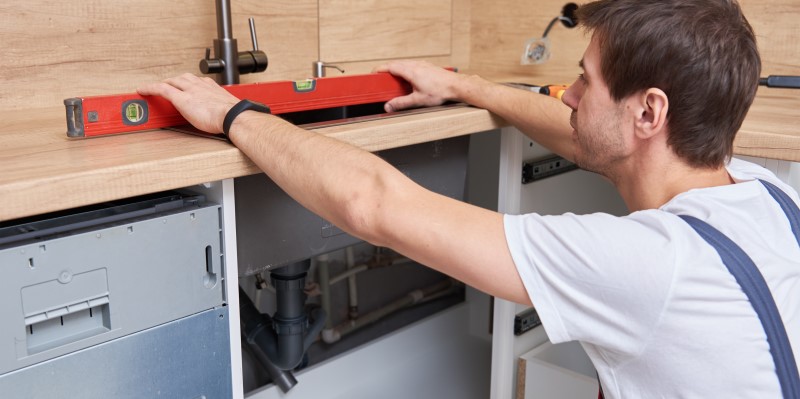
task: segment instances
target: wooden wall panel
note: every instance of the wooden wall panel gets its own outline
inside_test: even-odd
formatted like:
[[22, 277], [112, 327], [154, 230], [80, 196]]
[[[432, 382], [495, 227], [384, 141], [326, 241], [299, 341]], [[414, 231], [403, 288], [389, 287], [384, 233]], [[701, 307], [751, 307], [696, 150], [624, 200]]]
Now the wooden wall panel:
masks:
[[756, 33], [762, 60], [762, 76], [773, 75], [800, 75], [800, 25], [797, 20], [800, 15], [800, 2], [796, 0], [740, 0], [745, 14]]
[[[551, 59], [544, 65], [523, 66], [518, 63], [526, 39], [540, 36], [548, 22], [561, 11], [563, 0], [438, 0], [434, 1], [360, 0], [233, 0], [234, 34], [242, 50], [251, 48], [246, 17], [255, 16], [261, 47], [270, 57], [270, 66], [266, 73], [242, 76], [242, 82], [307, 78], [311, 73], [311, 62], [320, 59], [343, 64], [348, 74], [368, 72], [386, 59], [417, 58], [495, 76], [527, 76], [529, 81], [544, 83], [570, 83], [579, 71], [577, 64], [589, 40], [582, 31], [557, 25], [550, 34], [553, 46]], [[214, 0], [139, 0], [134, 8], [125, 0], [89, 0], [78, 2], [56, 2], [48, 0], [0, 3], [0, 39], [4, 52], [4, 67], [0, 69], [0, 107], [7, 110], [61, 106], [63, 99], [72, 96], [130, 92], [143, 82], [158, 80], [184, 72], [199, 73], [197, 64], [216, 34]], [[800, 74], [800, 25], [793, 20], [800, 14], [800, 4], [795, 0], [742, 0], [745, 12], [756, 30], [764, 64], [764, 74]]]
[[[255, 17], [261, 50], [266, 52], [269, 58], [269, 68], [263, 73], [258, 74], [242, 75], [241, 82], [306, 79], [312, 76], [312, 63], [318, 59], [318, 24], [316, 0], [231, 0], [234, 16], [233, 27], [240, 51], [252, 49], [247, 18], [251, 16]], [[212, 4], [212, 0], [203, 0]]]
[[320, 39], [320, 57], [324, 62], [351, 62], [411, 57], [442, 56], [451, 54], [452, 0], [319, 0]]
[[[133, 8], [125, 0], [90, 0], [78, 2], [55, 2], [48, 0], [30, 0], [13, 4], [1, 4], [0, 42], [4, 47], [6, 64], [0, 70], [0, 107], [8, 110], [33, 108], [60, 107], [66, 97], [132, 92], [140, 83], [159, 80], [185, 72], [199, 74], [198, 63], [216, 35], [214, 0], [139, 0]], [[456, 48], [460, 68], [468, 67], [470, 46], [470, 0], [440, 0], [430, 3], [416, 0], [410, 3], [395, 1], [357, 1], [341, 3], [370, 24], [363, 28], [378, 27], [378, 33], [352, 32], [353, 37], [341, 37], [336, 44], [347, 53], [364, 55], [371, 51], [367, 61], [344, 64], [348, 74], [369, 72], [384, 59], [422, 56], [440, 65], [452, 65], [451, 54]], [[242, 83], [259, 81], [307, 78], [311, 76], [311, 63], [320, 58], [318, 0], [233, 0], [233, 36], [238, 39], [240, 50], [251, 49], [247, 20], [250, 15], [255, 18], [260, 47], [268, 54], [270, 64], [267, 72], [241, 76]], [[322, 6], [334, 4], [329, 0], [321, 0]], [[380, 43], [358, 41], [366, 38]], [[339, 25], [339, 19], [330, 22]]]
[[[214, 0], [177, 0], [165, 2], [157, 0], [138, 0], [135, 5], [123, 0], [92, 0], [76, 2], [61, 2], [46, 0], [30, 0], [23, 2], [5, 2], [0, 8], [3, 22], [0, 26], [0, 41], [3, 45], [5, 64], [0, 70], [0, 108], [17, 109], [61, 106], [64, 97], [131, 92], [140, 84], [187, 72], [199, 74], [198, 63], [216, 35]], [[255, 17], [260, 45], [270, 57], [270, 66], [266, 73], [243, 76], [242, 82], [303, 78], [311, 75], [311, 62], [317, 59], [317, 0], [235, 0], [232, 5], [234, 33], [241, 49], [251, 49], [246, 17]]]
[[450, 66], [466, 69], [470, 68], [471, 56], [471, 41], [472, 13], [471, 0], [452, 0], [452, 31], [451, 60]]
[[[471, 0], [451, 0], [452, 4], [452, 17], [450, 53], [446, 55], [434, 56], [409, 56], [391, 55], [386, 58], [352, 62], [335, 62], [334, 64], [343, 68], [347, 74], [369, 73], [377, 66], [390, 59], [410, 58], [428, 61], [437, 65], [455, 67], [461, 70], [468, 70], [470, 66], [471, 37], [470, 33], [472, 25], [471, 16]], [[340, 73], [334, 70], [328, 70], [328, 76], [334, 76]]]
[[548, 23], [560, 13], [565, 1], [561, 0], [538, 0], [534, 2], [521, 0], [473, 0], [471, 12], [472, 17], [471, 36], [471, 70], [493, 75], [513, 75], [528, 76], [531, 80], [541, 84], [550, 84], [571, 83], [580, 71], [577, 65], [588, 42], [588, 37], [579, 29], [567, 29], [559, 24], [553, 27], [548, 36], [552, 45], [550, 61], [539, 65], [520, 65], [520, 59], [526, 42], [529, 38], [541, 36]]
[[[526, 39], [533, 37], [540, 37], [550, 20], [559, 13], [566, 1], [538, 0], [534, 2], [522, 0], [472, 0], [471, 51], [471, 69], [495, 75], [526, 75], [542, 83], [570, 83], [580, 71], [577, 65], [590, 38], [579, 29], [567, 29], [559, 25], [554, 27], [549, 34], [553, 47], [551, 59], [543, 65], [522, 66], [519, 61]], [[773, 74], [785, 74], [800, 75], [800, 25], [796, 21], [800, 11], [800, 3], [796, 0], [740, 0], [746, 16], [755, 30], [762, 57], [764, 75]]]

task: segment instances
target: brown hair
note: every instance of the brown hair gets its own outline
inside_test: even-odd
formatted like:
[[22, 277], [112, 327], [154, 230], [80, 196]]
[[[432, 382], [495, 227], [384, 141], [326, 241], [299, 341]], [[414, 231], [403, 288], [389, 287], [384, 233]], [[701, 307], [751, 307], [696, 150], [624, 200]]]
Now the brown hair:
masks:
[[678, 156], [694, 167], [716, 168], [722, 166], [732, 154], [734, 138], [754, 98], [762, 68], [753, 30], [735, 0], [600, 0], [581, 6], [577, 11], [578, 23], [595, 34], [600, 43], [602, 75], [609, 87], [611, 96], [617, 101], [637, 92], [653, 87], [663, 90], [669, 98], [668, 124], [669, 132], [668, 144]]

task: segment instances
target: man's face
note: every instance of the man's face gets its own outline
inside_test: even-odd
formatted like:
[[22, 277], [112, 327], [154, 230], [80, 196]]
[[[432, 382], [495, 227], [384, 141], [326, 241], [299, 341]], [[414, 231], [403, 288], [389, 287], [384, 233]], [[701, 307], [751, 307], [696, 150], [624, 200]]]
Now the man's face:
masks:
[[601, 74], [599, 45], [596, 37], [593, 37], [580, 64], [584, 71], [562, 97], [562, 101], [573, 110], [571, 116], [570, 123], [573, 128], [574, 160], [581, 168], [601, 174], [609, 178], [613, 177], [615, 165], [626, 156], [626, 146], [623, 129], [624, 102], [617, 102], [611, 97], [608, 87]]

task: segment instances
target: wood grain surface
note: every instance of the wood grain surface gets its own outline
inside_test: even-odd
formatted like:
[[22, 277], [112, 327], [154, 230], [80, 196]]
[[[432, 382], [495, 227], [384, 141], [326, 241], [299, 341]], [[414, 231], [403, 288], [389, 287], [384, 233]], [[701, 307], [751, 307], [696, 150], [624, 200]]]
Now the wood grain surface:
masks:
[[[541, 36], [548, 23], [559, 14], [566, 1], [546, 0], [529, 1], [515, 0], [477, 0], [472, 2], [471, 13], [471, 58], [470, 68], [490, 73], [502, 73], [535, 77], [540, 84], [571, 83], [579, 72], [578, 63], [590, 38], [580, 29], [568, 29], [559, 24], [553, 27], [548, 36], [552, 44], [550, 61], [539, 65], [520, 65], [520, 57], [527, 39]], [[797, 17], [800, 13], [800, 3], [796, 0], [739, 0], [745, 14], [755, 31], [762, 60], [764, 76], [781, 74], [800, 75], [800, 26], [797, 22]]]
[[[86, 139], [68, 139], [64, 134], [62, 109], [52, 108], [44, 110], [0, 113], [7, 124], [0, 126], [0, 195], [0, 221], [49, 212], [224, 179], [258, 173], [258, 169], [236, 148], [222, 141], [192, 136], [170, 131], [158, 130]], [[484, 110], [466, 107], [423, 114], [405, 116], [317, 129], [315, 131], [355, 145], [370, 151], [377, 151], [499, 128], [505, 123]]]
[[[158, 80], [184, 72], [197, 72], [197, 63], [217, 33], [213, 0], [138, 1], [134, 7], [122, 0], [90, 0], [77, 2], [29, 1], [0, 4], [0, 41], [3, 45], [5, 65], [0, 70], [0, 172], [0, 221], [259, 172], [241, 152], [225, 143], [162, 130], [86, 140], [66, 139], [63, 98], [77, 96], [131, 92], [142, 82]], [[243, 82], [307, 78], [311, 73], [311, 62], [320, 58], [321, 36], [326, 37], [327, 17], [338, 30], [342, 28], [335, 4], [346, 6], [362, 17], [348, 20], [372, 33], [353, 31], [351, 41], [341, 35], [336, 60], [346, 61], [347, 74], [368, 72], [385, 58], [400, 58], [410, 54], [498, 81], [516, 81], [539, 84], [572, 82], [588, 38], [579, 30], [557, 26], [550, 32], [554, 52], [548, 64], [520, 67], [519, 60], [526, 38], [540, 36], [548, 22], [559, 13], [564, 3], [551, 0], [439, 0], [432, 2], [301, 0], [233, 1], [233, 30], [242, 50], [250, 48], [246, 18], [255, 17], [261, 47], [271, 58], [267, 73], [243, 76]], [[505, 124], [484, 110], [465, 108], [322, 129], [317, 131], [373, 151], [488, 130]], [[735, 143], [737, 154], [800, 161], [800, 90], [762, 89]], [[764, 74], [798, 74], [800, 67], [800, 26], [793, 21], [800, 12], [800, 3], [788, 0], [743, 0], [743, 7], [756, 31], [764, 62]], [[381, 44], [392, 50], [385, 53], [356, 42], [359, 37], [383, 38]], [[377, 25], [365, 23], [377, 11]]]
[[320, 58], [328, 62], [355, 62], [359, 61], [414, 57], [446, 56], [451, 54], [452, 0], [319, 0], [320, 46]]

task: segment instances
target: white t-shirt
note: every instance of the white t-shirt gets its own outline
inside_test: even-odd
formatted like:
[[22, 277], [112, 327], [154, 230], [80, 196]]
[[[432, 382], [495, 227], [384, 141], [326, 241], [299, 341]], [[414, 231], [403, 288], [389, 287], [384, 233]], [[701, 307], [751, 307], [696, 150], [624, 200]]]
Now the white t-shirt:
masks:
[[762, 325], [745, 295], [721, 261], [717, 252], [676, 214], [692, 215], [709, 223], [735, 241], [759, 267], [775, 299], [792, 344], [795, 358], [800, 360], [800, 249], [782, 209], [756, 178], [770, 181], [799, 203], [797, 193], [764, 168], [741, 160], [733, 160], [727, 168], [737, 184], [689, 191], [678, 195], [658, 210], [644, 210], [620, 218], [607, 214], [543, 216], [535, 214], [504, 216], [506, 238], [520, 276], [552, 342], [580, 341], [597, 368], [606, 398], [781, 398], [780, 388]]

